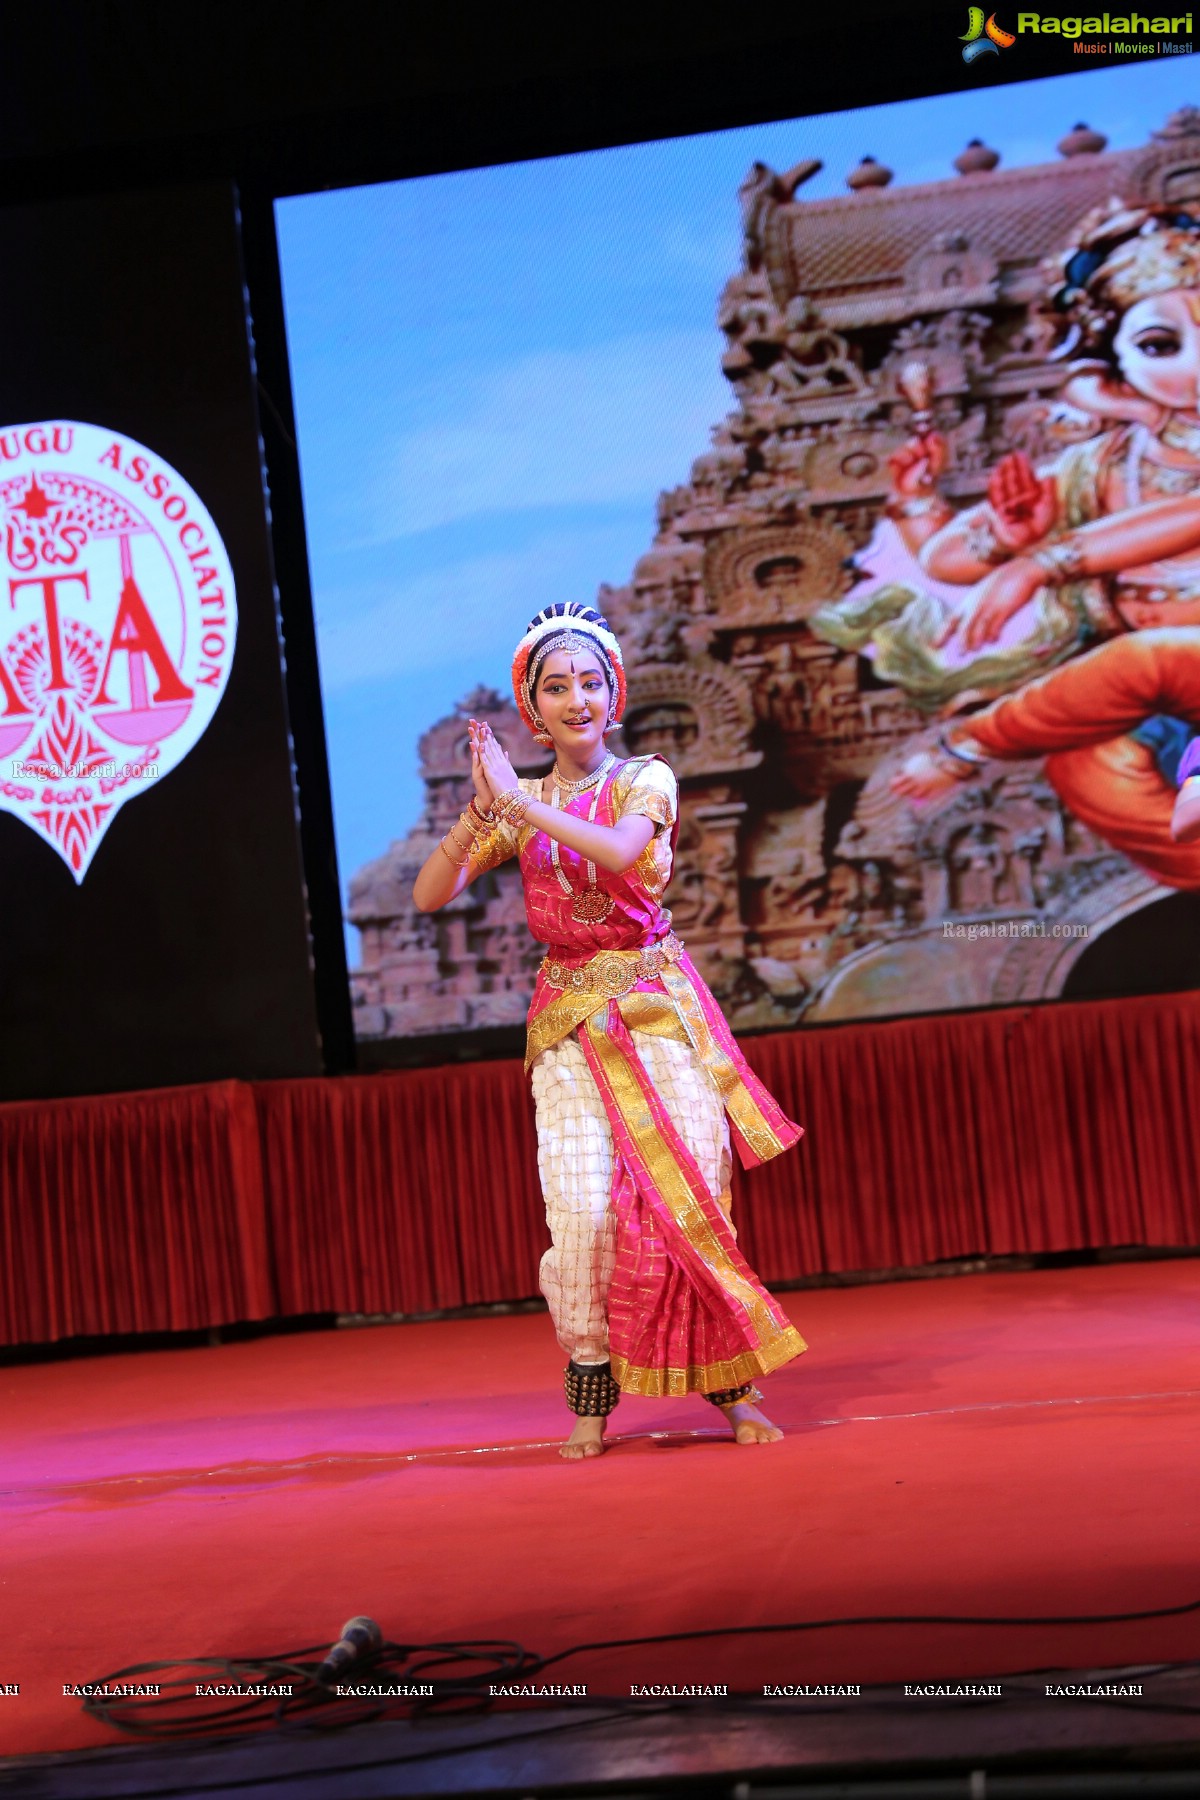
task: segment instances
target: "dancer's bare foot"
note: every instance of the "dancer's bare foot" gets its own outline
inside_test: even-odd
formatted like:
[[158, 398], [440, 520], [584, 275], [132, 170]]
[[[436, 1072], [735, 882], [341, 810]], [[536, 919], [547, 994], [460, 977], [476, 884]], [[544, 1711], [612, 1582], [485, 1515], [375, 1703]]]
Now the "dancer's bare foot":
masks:
[[603, 1416], [583, 1416], [578, 1418], [570, 1436], [560, 1447], [560, 1455], [567, 1460], [579, 1460], [600, 1456], [605, 1451], [604, 1436], [606, 1420]]
[[733, 1429], [737, 1444], [764, 1444], [780, 1440], [784, 1434], [780, 1428], [774, 1425], [756, 1405], [745, 1401], [721, 1408]]

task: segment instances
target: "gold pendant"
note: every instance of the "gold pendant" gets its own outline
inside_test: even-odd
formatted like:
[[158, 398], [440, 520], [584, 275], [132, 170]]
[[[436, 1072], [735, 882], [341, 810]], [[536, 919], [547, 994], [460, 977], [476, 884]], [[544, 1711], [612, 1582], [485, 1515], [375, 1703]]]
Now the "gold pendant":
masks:
[[613, 909], [615, 903], [612, 897], [595, 886], [589, 886], [577, 895], [573, 904], [571, 914], [573, 920], [586, 923], [598, 923], [607, 918]]

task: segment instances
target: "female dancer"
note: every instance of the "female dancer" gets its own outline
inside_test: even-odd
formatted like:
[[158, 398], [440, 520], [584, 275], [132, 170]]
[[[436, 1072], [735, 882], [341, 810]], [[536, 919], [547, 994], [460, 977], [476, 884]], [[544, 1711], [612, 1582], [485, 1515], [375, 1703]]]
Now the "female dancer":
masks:
[[661, 897], [669, 880], [677, 828], [677, 787], [670, 767], [657, 755], [618, 761], [603, 745], [625, 708], [625, 682], [620, 645], [599, 613], [573, 604], [551, 607], [536, 617], [518, 646], [513, 665], [513, 694], [527, 728], [556, 751], [549, 777], [520, 780], [487, 724], [469, 722], [475, 797], [416, 877], [413, 900], [425, 912], [442, 907], [484, 871], [519, 855], [532, 934], [547, 945], [529, 1014], [526, 1066], [532, 1070], [541, 1175], [552, 1245], [541, 1261], [540, 1280], [561, 1346], [569, 1355], [563, 1386], [577, 1421], [560, 1454], [573, 1461], [602, 1454], [605, 1418], [624, 1392], [653, 1395], [699, 1392], [725, 1412], [739, 1444], [765, 1444], [783, 1436], [754, 1403], [762, 1398], [752, 1381], [803, 1352], [805, 1342], [744, 1261], [729, 1217], [730, 1127], [744, 1165], [758, 1164], [792, 1146], [801, 1135], [746, 1064], [716, 1003], [674, 933]]

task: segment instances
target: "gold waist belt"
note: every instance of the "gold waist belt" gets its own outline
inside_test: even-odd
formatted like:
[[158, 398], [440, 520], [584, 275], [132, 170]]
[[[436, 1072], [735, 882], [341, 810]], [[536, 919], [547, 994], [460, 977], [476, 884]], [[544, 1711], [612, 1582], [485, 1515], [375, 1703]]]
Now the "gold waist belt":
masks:
[[550, 986], [569, 992], [601, 995], [610, 999], [621, 998], [632, 990], [639, 981], [656, 978], [664, 967], [678, 960], [683, 946], [674, 933], [669, 933], [661, 944], [638, 950], [611, 950], [599, 952], [583, 965], [571, 966], [548, 956], [541, 963], [541, 971]]

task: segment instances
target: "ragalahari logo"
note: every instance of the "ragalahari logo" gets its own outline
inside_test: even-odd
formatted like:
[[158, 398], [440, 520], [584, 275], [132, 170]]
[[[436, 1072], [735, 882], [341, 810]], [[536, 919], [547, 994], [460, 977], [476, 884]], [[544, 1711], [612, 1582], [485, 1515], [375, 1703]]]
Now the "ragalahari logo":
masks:
[[0, 604], [12, 617], [0, 626], [0, 809], [22, 820], [57, 851], [80, 884], [107, 830], [126, 803], [144, 794], [180, 763], [207, 729], [225, 692], [237, 634], [235, 592], [229, 559], [208, 511], [183, 478], [160, 457], [133, 439], [94, 424], [53, 421], [0, 429]]
[[968, 30], [963, 36], [963, 60], [970, 63], [985, 53], [998, 54], [1000, 50], [1009, 48], [1016, 42], [1015, 35], [1004, 30], [997, 24], [995, 14], [985, 17], [982, 7], [973, 5], [968, 8]]

